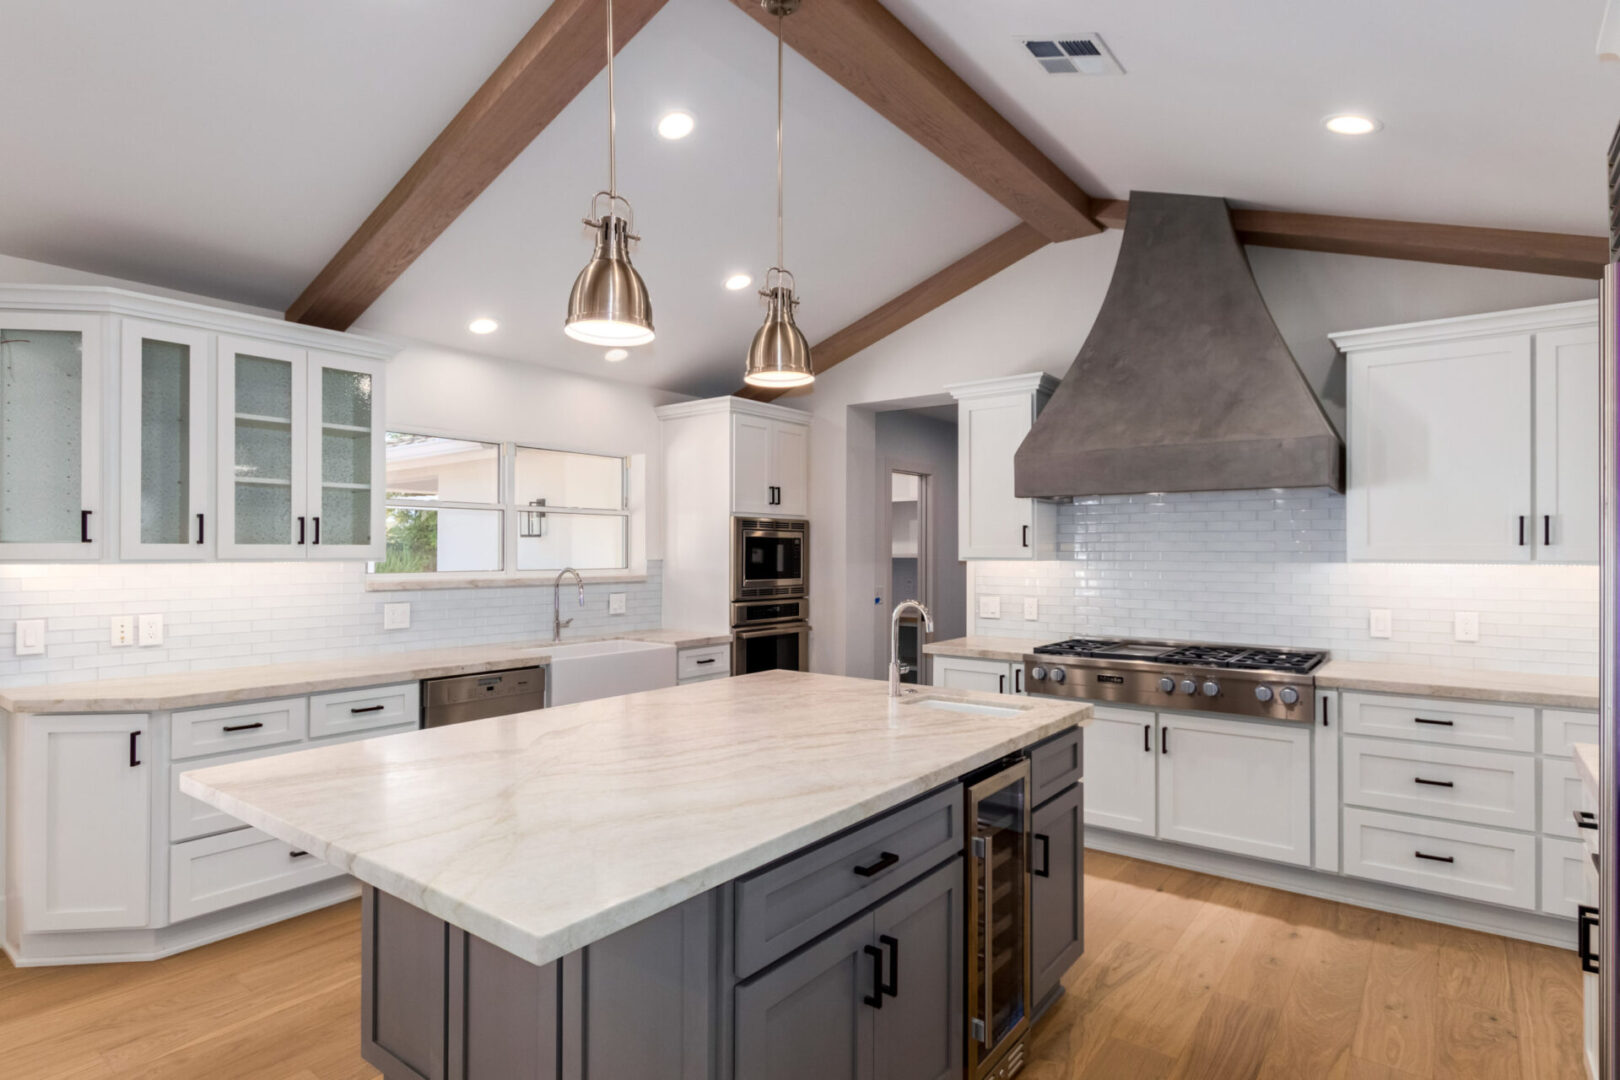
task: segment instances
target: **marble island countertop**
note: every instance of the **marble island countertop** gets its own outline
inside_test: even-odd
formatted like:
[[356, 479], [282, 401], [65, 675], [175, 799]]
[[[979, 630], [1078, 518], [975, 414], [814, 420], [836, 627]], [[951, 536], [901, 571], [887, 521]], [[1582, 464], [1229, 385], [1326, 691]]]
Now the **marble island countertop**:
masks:
[[1601, 801], [1600, 768], [1600, 750], [1596, 744], [1576, 743], [1572, 747], [1578, 773], [1595, 806]]
[[[400, 681], [443, 677], [546, 664], [551, 643], [537, 641], [416, 650], [339, 659], [193, 671], [83, 682], [0, 688], [0, 709], [15, 713], [52, 714], [79, 712], [147, 712], [322, 692]], [[688, 648], [730, 643], [730, 634], [671, 629], [651, 629], [607, 635], [566, 637], [558, 646], [619, 639], [652, 642]]]
[[924, 690], [892, 702], [882, 681], [775, 670], [195, 770], [180, 777], [181, 790], [329, 862], [362, 880], [535, 964], [553, 960], [1089, 718], [1090, 707], [1076, 702]]

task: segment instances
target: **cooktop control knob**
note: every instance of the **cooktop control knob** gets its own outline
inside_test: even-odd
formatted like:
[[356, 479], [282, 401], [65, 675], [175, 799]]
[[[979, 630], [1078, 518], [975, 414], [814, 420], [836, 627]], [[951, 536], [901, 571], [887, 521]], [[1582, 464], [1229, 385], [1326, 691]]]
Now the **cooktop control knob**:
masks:
[[1272, 700], [1273, 696], [1273, 691], [1269, 686], [1261, 685], [1256, 687], [1254, 693], [1256, 698], [1261, 702], [1268, 702]]
[[1049, 678], [1051, 682], [1060, 684], [1065, 682], [1066, 676], [1065, 668], [1057, 667], [1053, 667], [1049, 672]]
[[1286, 705], [1295, 705], [1299, 700], [1299, 693], [1294, 687], [1284, 687], [1279, 692], [1278, 696], [1280, 701]]
[[1202, 685], [1202, 692], [1205, 697], [1214, 697], [1218, 695], [1220, 687], [1214, 680], [1207, 680]]
[[1038, 665], [1031, 668], [1030, 672], [1030, 676], [1033, 681], [1042, 681], [1046, 679], [1047, 675], [1047, 669]]
[[1171, 677], [1161, 677], [1158, 681], [1158, 686], [1161, 691], [1165, 693], [1173, 693], [1175, 689], [1175, 682]]
[[1183, 679], [1180, 684], [1181, 691], [1185, 694], [1192, 695], [1197, 693], [1197, 684], [1191, 679]]

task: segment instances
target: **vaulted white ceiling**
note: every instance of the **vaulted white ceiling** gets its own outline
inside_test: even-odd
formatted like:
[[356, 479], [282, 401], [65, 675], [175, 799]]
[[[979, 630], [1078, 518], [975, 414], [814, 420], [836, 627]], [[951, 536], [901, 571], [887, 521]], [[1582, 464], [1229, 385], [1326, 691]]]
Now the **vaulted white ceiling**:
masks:
[[[1332, 213], [1590, 233], [1605, 230], [1602, 154], [1620, 110], [1620, 64], [1598, 64], [1592, 53], [1603, 0], [1355, 0], [1343, 3], [1092, 0], [887, 0], [888, 7], [1093, 194], [1122, 197], [1134, 188], [1224, 195], [1243, 204]], [[302, 0], [225, 4], [212, 0], [8, 0], [0, 9], [6, 52], [0, 67], [0, 252], [281, 310], [297, 295], [545, 8], [545, 0]], [[605, 79], [594, 82], [363, 317], [361, 328], [697, 393], [731, 391], [760, 311], [753, 292], [726, 293], [720, 280], [739, 269], [760, 276], [773, 259], [773, 38], [725, 0], [673, 0], [619, 55], [620, 188], [634, 201], [643, 242], [634, 257], [651, 287], [660, 338], [618, 366], [560, 334], [566, 292], [589, 250], [579, 219], [605, 178]], [[1012, 215], [790, 51], [787, 75], [788, 263], [801, 280], [801, 323], [816, 341], [1015, 223]], [[1100, 31], [1128, 72], [1122, 77], [1046, 76], [1023, 51], [1019, 37]], [[1360, 141], [1328, 136], [1321, 117], [1342, 110], [1368, 111], [1386, 126]], [[652, 129], [659, 115], [678, 106], [698, 118], [691, 138], [666, 143]], [[497, 334], [475, 338], [465, 324], [479, 314], [501, 321]]]

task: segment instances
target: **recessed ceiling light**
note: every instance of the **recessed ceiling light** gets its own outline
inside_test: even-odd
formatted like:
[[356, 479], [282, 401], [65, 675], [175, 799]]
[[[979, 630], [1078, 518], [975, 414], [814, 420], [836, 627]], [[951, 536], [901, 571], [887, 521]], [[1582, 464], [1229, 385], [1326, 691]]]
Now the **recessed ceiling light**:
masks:
[[686, 137], [693, 131], [695, 124], [693, 117], [688, 113], [680, 111], [673, 111], [663, 116], [660, 120], [657, 127], [658, 133], [664, 138], [670, 140], [678, 140]]
[[627, 350], [618, 348], [609, 350], [604, 353], [604, 360], [611, 362], [618, 362], [627, 358], [629, 354]]
[[1326, 128], [1331, 132], [1342, 135], [1365, 135], [1376, 131], [1383, 125], [1375, 119], [1357, 114], [1341, 114], [1328, 117], [1323, 121]]
[[468, 329], [475, 334], [488, 334], [494, 332], [498, 327], [498, 322], [490, 318], [484, 317], [475, 319], [469, 323]]
[[747, 288], [752, 282], [751, 274], [743, 273], [737, 273], [727, 278], [724, 283], [725, 288], [732, 291], [738, 291]]

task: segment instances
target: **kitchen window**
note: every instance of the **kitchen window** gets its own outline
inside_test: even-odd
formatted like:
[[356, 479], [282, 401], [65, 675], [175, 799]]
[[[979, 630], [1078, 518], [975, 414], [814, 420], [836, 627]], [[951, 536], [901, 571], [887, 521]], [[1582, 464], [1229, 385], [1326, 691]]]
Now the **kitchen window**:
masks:
[[627, 572], [630, 566], [631, 516], [629, 501], [630, 460], [626, 457], [406, 432], [387, 433], [386, 559], [371, 564], [371, 573], [400, 581], [411, 579], [507, 578], [516, 583], [529, 574], [538, 576], [570, 566], [586, 572]]

